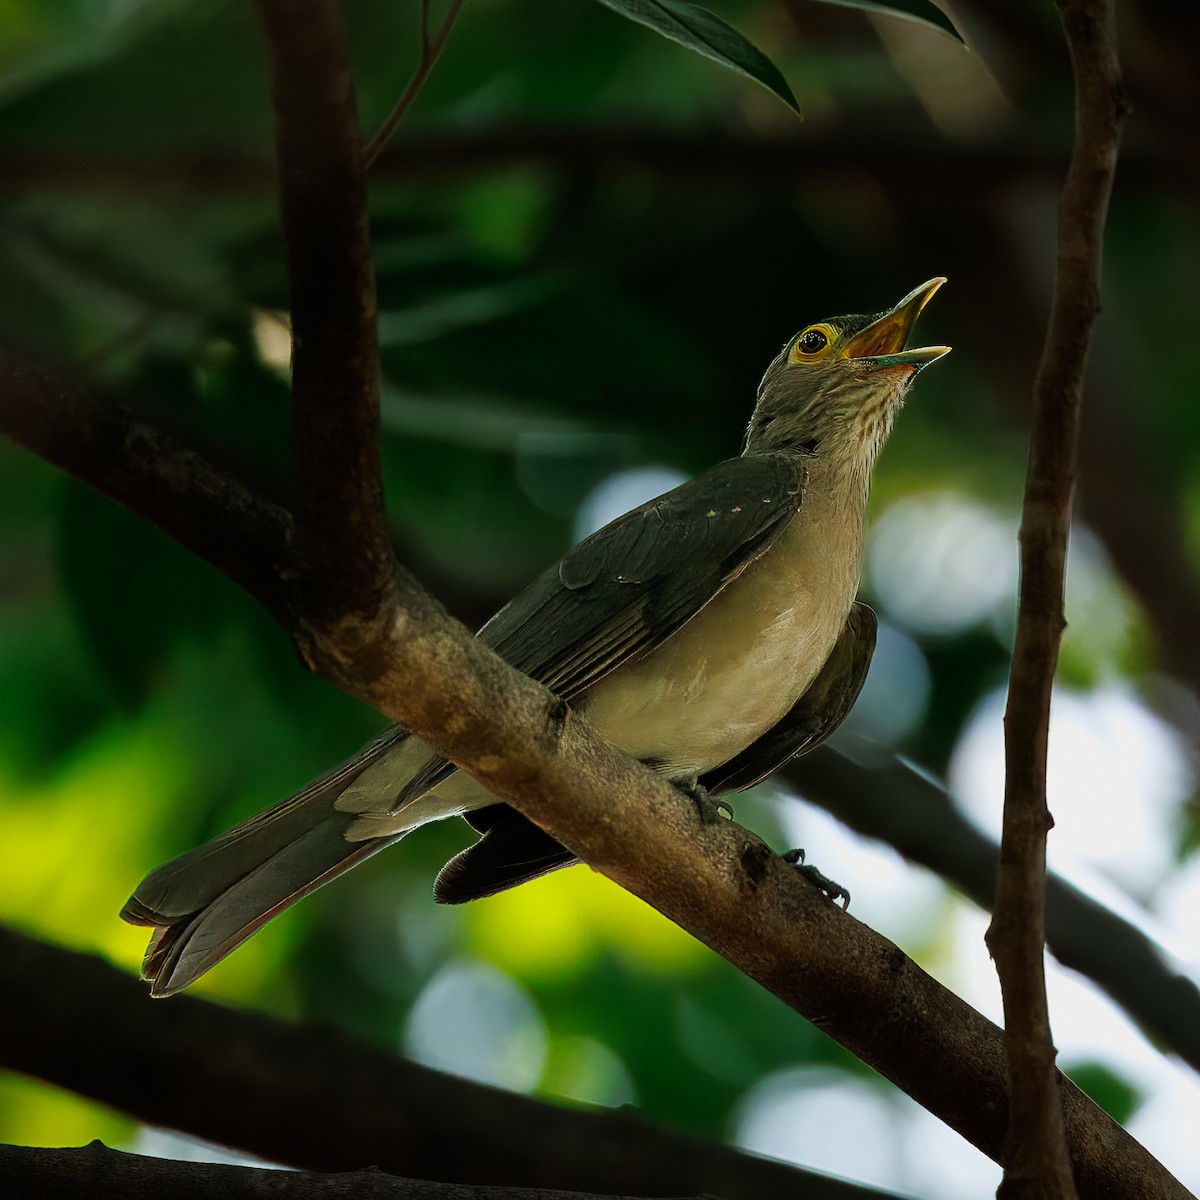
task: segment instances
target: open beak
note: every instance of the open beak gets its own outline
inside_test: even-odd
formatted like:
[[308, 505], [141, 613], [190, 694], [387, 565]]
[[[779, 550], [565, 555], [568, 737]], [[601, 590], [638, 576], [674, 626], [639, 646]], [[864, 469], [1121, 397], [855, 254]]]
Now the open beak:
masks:
[[940, 346], [906, 349], [905, 345], [920, 313], [931, 298], [947, 280], [943, 277], [935, 277], [913, 290], [898, 304], [851, 338], [843, 348], [843, 357], [867, 360], [872, 371], [906, 366], [915, 374], [930, 363], [950, 352], [950, 346]]

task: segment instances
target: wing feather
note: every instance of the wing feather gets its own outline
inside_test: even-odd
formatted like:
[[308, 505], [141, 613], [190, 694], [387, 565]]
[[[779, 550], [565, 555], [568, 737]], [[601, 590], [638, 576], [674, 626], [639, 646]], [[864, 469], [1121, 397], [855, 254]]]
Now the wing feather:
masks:
[[804, 482], [804, 463], [792, 454], [769, 454], [727, 460], [676, 489], [630, 512], [582, 541], [486, 624], [478, 635], [509, 662], [569, 700], [624, 663], [657, 647], [688, 621], [771, 544], [800, 508]]

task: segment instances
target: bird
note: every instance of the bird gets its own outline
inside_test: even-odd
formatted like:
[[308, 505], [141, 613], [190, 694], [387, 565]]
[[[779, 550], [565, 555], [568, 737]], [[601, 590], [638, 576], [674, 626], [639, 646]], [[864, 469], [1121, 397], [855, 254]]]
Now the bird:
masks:
[[[946, 279], [935, 276], [883, 312], [832, 318], [807, 326], [785, 343], [762, 377], [741, 452], [585, 537], [497, 613], [476, 635], [510, 664], [542, 683], [608, 740], [662, 774], [703, 807], [758, 782], [791, 758], [822, 743], [842, 722], [861, 691], [874, 649], [878, 620], [857, 598], [871, 471], [918, 372], [950, 351], [948, 346], [906, 348], [918, 316]], [[123, 920], [153, 929], [141, 972], [154, 997], [168, 996], [188, 986], [291, 904], [428, 822], [459, 814], [481, 836], [444, 866], [435, 880], [434, 899], [454, 904], [489, 896], [578, 861], [570, 851], [401, 726], [391, 726], [345, 762], [283, 801], [147, 874], [121, 912]]]

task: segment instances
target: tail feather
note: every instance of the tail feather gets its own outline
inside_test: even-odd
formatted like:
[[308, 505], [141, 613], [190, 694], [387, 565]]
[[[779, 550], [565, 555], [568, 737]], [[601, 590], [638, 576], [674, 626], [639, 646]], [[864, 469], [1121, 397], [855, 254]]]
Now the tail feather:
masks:
[[439, 903], [456, 904], [490, 896], [579, 861], [575, 855], [521, 814], [505, 805], [497, 804], [467, 817], [484, 834], [478, 841], [453, 857], [440, 871], [435, 882], [435, 898]]
[[143, 964], [142, 977], [151, 983], [151, 995], [163, 997], [186, 987], [287, 907], [399, 838], [401, 834], [351, 842], [344, 836], [356, 817], [333, 808], [337, 797], [372, 763], [406, 736], [403, 730], [391, 729], [368, 745], [356, 758], [323, 775], [300, 792], [207, 843], [150, 872], [120, 913], [127, 922], [154, 928]]
[[395, 837], [349, 844], [344, 838], [345, 818], [327, 820], [232, 883], [203, 909], [185, 916], [157, 922], [143, 963], [142, 977], [151, 983], [151, 996], [162, 997], [175, 993], [195, 981], [285, 909], [370, 856], [399, 839]]

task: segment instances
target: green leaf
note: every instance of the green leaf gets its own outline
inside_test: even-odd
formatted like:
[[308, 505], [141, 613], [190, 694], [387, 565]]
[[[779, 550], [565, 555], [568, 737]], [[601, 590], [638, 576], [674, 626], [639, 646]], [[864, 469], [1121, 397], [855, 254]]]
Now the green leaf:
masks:
[[799, 115], [801, 110], [795, 97], [779, 69], [759, 50], [724, 20], [707, 10], [684, 0], [598, 0], [603, 5], [635, 22], [642, 24], [698, 54], [752, 79], [771, 91]]
[[963, 38], [948, 15], [930, 0], [816, 0], [816, 2], [863, 10], [868, 12], [906, 19], [935, 29], [962, 43]]

